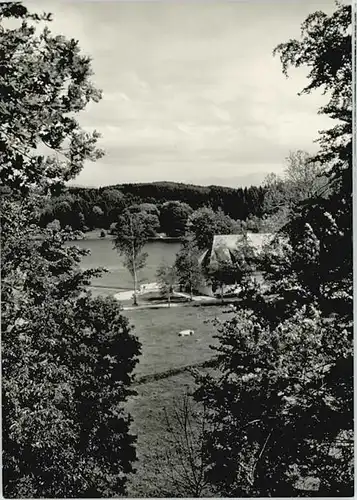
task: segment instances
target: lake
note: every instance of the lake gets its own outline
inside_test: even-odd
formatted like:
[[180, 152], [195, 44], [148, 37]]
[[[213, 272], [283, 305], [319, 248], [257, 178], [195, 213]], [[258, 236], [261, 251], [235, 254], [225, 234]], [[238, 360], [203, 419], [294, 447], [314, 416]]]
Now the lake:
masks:
[[[109, 238], [101, 239], [89, 239], [76, 241], [75, 244], [81, 248], [85, 248], [91, 251], [90, 255], [85, 256], [82, 261], [82, 268], [86, 269], [98, 267], [105, 267], [109, 272], [104, 274], [99, 278], [94, 278], [92, 283], [93, 293], [99, 293], [112, 294], [118, 291], [132, 289], [132, 280], [128, 270], [123, 266], [123, 259], [113, 248], [113, 240]], [[144, 249], [148, 254], [147, 265], [138, 274], [140, 282], [156, 282], [156, 272], [159, 265], [164, 262], [170, 265], [174, 263], [176, 254], [182, 245], [178, 242], [166, 241], [149, 241]]]

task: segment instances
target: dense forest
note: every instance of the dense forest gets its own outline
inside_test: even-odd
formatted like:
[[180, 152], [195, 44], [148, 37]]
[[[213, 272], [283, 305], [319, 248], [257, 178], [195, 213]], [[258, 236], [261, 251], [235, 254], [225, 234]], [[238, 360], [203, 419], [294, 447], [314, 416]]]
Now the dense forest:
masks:
[[119, 216], [130, 207], [141, 207], [157, 216], [160, 220], [160, 228], [164, 233], [168, 218], [167, 209], [160, 219], [160, 214], [167, 205], [174, 202], [189, 212], [206, 206], [216, 211], [220, 210], [225, 214], [235, 220], [245, 221], [249, 218], [261, 218], [264, 212], [263, 207], [265, 189], [261, 187], [240, 188], [236, 189], [222, 186], [200, 186], [170, 182], [157, 182], [151, 183], [125, 184], [96, 188], [70, 187], [59, 195], [48, 200], [42, 209], [41, 223], [43, 227], [57, 218], [63, 228], [69, 225], [76, 229], [83, 230], [90, 230], [96, 228], [109, 229], [112, 224], [117, 222]]
[[264, 193], [263, 188], [254, 186], [247, 188], [233, 188], [213, 185], [209, 186], [201, 186], [183, 183], [167, 182], [155, 182], [149, 183], [124, 184], [111, 187], [119, 190], [126, 196], [131, 197], [137, 201], [149, 203], [162, 203], [176, 200], [189, 204], [194, 210], [204, 206], [208, 206], [215, 210], [221, 208], [225, 214], [229, 215], [231, 218], [244, 220], [250, 215], [261, 216]]

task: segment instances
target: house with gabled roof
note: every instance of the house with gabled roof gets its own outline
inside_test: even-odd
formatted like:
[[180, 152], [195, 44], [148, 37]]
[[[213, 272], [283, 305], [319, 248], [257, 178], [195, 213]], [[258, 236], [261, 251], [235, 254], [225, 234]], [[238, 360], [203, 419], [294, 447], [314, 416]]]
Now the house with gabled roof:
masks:
[[[275, 236], [273, 233], [251, 233], [247, 233], [222, 235], [214, 235], [211, 247], [201, 254], [199, 261], [204, 270], [204, 274], [208, 275], [211, 270], [226, 264], [234, 264], [237, 251], [241, 247], [248, 245], [257, 257], [261, 254], [265, 246], [271, 243]], [[198, 291], [202, 294], [213, 296], [214, 294], [211, 283], [208, 282]], [[223, 294], [233, 290], [235, 285], [226, 285]], [[258, 269], [253, 275], [258, 281], [262, 279], [261, 274]], [[235, 286], [239, 286], [238, 282]]]

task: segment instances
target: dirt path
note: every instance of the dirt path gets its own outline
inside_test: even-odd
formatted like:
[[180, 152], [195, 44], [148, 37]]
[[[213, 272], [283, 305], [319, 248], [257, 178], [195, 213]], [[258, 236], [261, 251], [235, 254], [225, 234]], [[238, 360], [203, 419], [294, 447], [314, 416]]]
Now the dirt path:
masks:
[[[194, 295], [191, 301], [188, 293], [174, 291], [173, 295], [180, 297], [186, 298], [188, 302], [183, 302], [179, 303], [171, 302], [170, 307], [184, 307], [191, 306], [195, 303], [203, 303], [213, 305], [222, 304], [222, 300], [219, 298], [201, 295]], [[127, 305], [123, 306], [123, 310], [128, 311], [135, 310], [150, 309], [167, 308], [169, 307], [167, 301], [153, 304], [145, 303], [137, 306], [131, 305]], [[137, 294], [138, 298], [146, 293], [159, 291], [159, 285], [155, 282], [143, 284]], [[122, 291], [115, 294], [113, 297], [119, 301], [130, 301], [133, 297], [133, 290], [128, 291]], [[231, 303], [233, 299], [223, 299], [223, 303]]]
[[[128, 311], [133, 310], [152, 309], [165, 308], [169, 308], [168, 304], [166, 303], [159, 303], [155, 304], [144, 304], [136, 306], [123, 306], [123, 310]], [[176, 307], [181, 307], [189, 305], [191, 305], [187, 303], [171, 303], [171, 308]]]
[[[141, 285], [140, 290], [137, 291], [137, 297], [141, 297], [139, 296], [145, 293], [159, 291], [159, 287], [157, 283], [155, 282], [150, 282], [152, 283], [147, 283], [143, 285]], [[120, 301], [129, 300], [131, 300], [133, 296], [133, 290], [130, 290], [126, 291], [122, 291], [115, 294], [114, 297], [115, 298]]]

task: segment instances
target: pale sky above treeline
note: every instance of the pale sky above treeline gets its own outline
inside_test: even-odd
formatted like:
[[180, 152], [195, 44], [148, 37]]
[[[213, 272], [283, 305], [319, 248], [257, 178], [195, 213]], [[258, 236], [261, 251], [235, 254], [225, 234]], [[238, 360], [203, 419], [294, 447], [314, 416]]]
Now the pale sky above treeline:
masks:
[[327, 118], [317, 114], [318, 109], [327, 99], [319, 93], [298, 97], [297, 93], [306, 85], [306, 70], [292, 70], [288, 79], [282, 74], [279, 58], [271, 55], [275, 46], [292, 38], [299, 37], [301, 24], [309, 13], [320, 10], [330, 13], [335, 9], [333, 0], [317, 1], [297, 0], [265, 1], [261, 0], [233, 1], [96, 1], [32, 0], [26, 4], [33, 10], [53, 13], [52, 31], [79, 40], [84, 53], [93, 57], [94, 83], [103, 90], [103, 98], [99, 104], [92, 104], [80, 115], [80, 122], [86, 130], [97, 130], [103, 135], [99, 145], [106, 150], [106, 156], [96, 163], [88, 163], [74, 182], [78, 185], [95, 186], [127, 182], [174, 181], [202, 184], [218, 184], [236, 187], [260, 183], [269, 172], [283, 172], [285, 158], [291, 150], [302, 149], [312, 153], [318, 148], [314, 143], [319, 131], [330, 124]]

